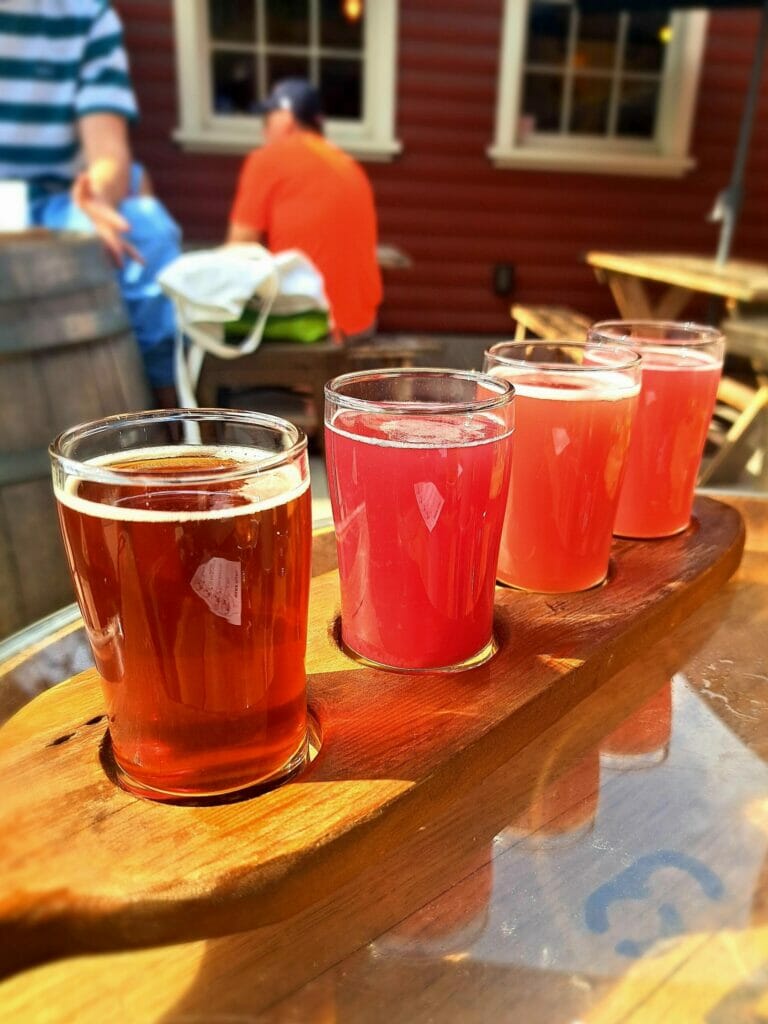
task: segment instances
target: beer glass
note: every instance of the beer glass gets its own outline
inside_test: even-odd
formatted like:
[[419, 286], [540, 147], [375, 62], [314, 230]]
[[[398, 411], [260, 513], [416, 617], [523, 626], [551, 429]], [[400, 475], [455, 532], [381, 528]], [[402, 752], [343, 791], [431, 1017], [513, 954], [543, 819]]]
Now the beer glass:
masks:
[[552, 593], [581, 591], [601, 583], [607, 575], [614, 517], [640, 385], [640, 359], [624, 347], [607, 346], [592, 357], [585, 343], [523, 341], [497, 344], [486, 353], [485, 371], [513, 382], [517, 397], [515, 452], [499, 562], [499, 578], [503, 583], [525, 590]]
[[121, 784], [133, 793], [158, 800], [180, 800], [225, 794], [285, 778], [304, 765], [307, 749], [305, 654], [311, 546], [311, 505], [305, 435], [289, 422], [252, 412], [197, 409], [152, 411], [111, 417], [67, 430], [50, 445], [53, 479], [62, 534], [75, 589], [105, 696], [112, 748]]
[[670, 536], [685, 530], [689, 524], [697, 475], [716, 398], [724, 354], [724, 337], [717, 329], [696, 324], [659, 321], [609, 321], [593, 324], [587, 338], [595, 344], [625, 344], [639, 353], [642, 359], [642, 388], [627, 461], [627, 469], [616, 514], [615, 533], [621, 536], [644, 539]]
[[326, 458], [339, 558], [342, 642], [350, 653], [375, 666], [410, 671], [455, 671], [482, 663], [494, 653], [492, 626], [496, 567], [510, 468], [510, 448], [513, 425], [513, 390], [508, 383], [472, 372], [431, 369], [391, 369], [345, 374], [325, 386]]

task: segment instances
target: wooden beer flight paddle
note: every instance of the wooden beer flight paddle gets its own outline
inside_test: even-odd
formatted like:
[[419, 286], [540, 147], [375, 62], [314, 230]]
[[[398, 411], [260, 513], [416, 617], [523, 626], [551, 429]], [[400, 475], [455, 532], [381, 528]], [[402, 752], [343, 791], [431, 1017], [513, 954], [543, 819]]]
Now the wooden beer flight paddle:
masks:
[[[90, 670], [41, 695], [0, 729], [0, 951], [4, 973], [62, 955], [141, 947], [233, 933], [286, 919], [334, 890], [403, 841], [538, 736], [721, 588], [738, 566], [745, 538], [739, 512], [710, 498], [697, 499], [694, 524], [682, 535], [657, 542], [616, 541], [606, 585], [580, 594], [551, 596], [496, 589], [496, 630], [500, 651], [490, 662], [466, 673], [413, 675], [377, 671], [352, 662], [337, 647], [338, 580], [333, 570], [313, 579], [308, 660], [310, 705], [322, 731], [322, 748], [311, 766], [296, 781], [250, 800], [218, 806], [178, 807], [141, 801], [118, 789], [104, 769], [105, 719], [96, 673]], [[328, 537], [316, 541], [323, 569], [328, 568]]]

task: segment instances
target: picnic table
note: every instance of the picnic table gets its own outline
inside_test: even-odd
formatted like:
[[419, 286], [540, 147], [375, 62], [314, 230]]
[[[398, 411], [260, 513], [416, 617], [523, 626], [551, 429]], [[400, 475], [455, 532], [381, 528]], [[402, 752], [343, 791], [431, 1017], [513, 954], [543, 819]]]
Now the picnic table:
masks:
[[[622, 319], [678, 319], [696, 292], [723, 298], [728, 309], [735, 309], [737, 305], [768, 303], [768, 264], [731, 259], [720, 268], [714, 259], [687, 254], [628, 252], [613, 252], [594, 250], [586, 254], [586, 262], [593, 267], [599, 280], [608, 283]], [[660, 295], [653, 295], [650, 286], [663, 285]]]
[[[401, 831], [397, 845], [383, 845], [350, 880], [319, 885], [311, 905], [287, 920], [194, 941], [60, 960], [11, 976], [0, 984], [0, 1012], [4, 1020], [103, 1020], [106, 1006], [112, 1019], [175, 1022], [198, 1020], [394, 1022], [586, 1021], [591, 1023], [756, 1020], [765, 1009], [765, 964], [768, 954], [768, 629], [768, 501], [731, 498], [748, 524], [745, 555], [735, 576], [618, 674], [585, 691], [571, 709], [548, 728], [532, 719], [526, 741], [507, 762], [470, 787], [457, 775], [434, 818]], [[71, 614], [0, 648], [0, 716], [83, 666], [87, 653], [80, 623]], [[316, 536], [314, 572], [323, 574], [334, 564], [333, 535]], [[552, 635], [547, 648], [564, 674], [574, 668]], [[161, 813], [171, 825], [179, 809], [165, 807]], [[395, 785], [390, 775], [376, 779], [380, 787]], [[320, 801], [328, 783], [315, 783]], [[141, 836], [149, 853], [154, 836]], [[167, 897], [157, 891], [157, 913]]]

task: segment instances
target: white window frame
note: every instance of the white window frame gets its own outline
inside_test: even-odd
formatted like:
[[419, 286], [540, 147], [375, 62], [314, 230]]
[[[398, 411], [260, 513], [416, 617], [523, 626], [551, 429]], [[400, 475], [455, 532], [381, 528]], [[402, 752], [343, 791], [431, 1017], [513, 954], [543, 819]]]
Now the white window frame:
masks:
[[494, 142], [486, 152], [496, 167], [664, 177], [679, 177], [695, 166], [696, 161], [688, 154], [708, 22], [708, 12], [672, 12], [671, 19], [672, 39], [667, 47], [662, 75], [660, 103], [655, 137], [651, 140], [537, 133], [520, 136], [519, 128], [523, 95], [523, 77], [526, 51], [530, 0], [505, 0], [501, 41]]
[[[256, 116], [215, 114], [211, 104], [211, 79], [206, 0], [173, 0], [179, 117], [181, 121], [172, 136], [186, 151], [244, 153], [262, 143], [261, 119]], [[326, 136], [351, 154], [364, 160], [388, 161], [402, 149], [394, 134], [398, 20], [398, 0], [370, 0], [365, 6], [364, 45], [363, 118], [359, 121], [325, 120]]]

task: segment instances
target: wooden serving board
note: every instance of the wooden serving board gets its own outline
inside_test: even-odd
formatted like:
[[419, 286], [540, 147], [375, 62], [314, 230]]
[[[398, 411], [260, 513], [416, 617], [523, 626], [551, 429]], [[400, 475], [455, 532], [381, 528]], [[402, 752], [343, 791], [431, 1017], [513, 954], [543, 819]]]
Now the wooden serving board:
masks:
[[321, 753], [303, 775], [279, 789], [247, 801], [220, 806], [184, 807], [154, 804], [131, 797], [113, 784], [99, 760], [106, 729], [96, 672], [90, 670], [41, 695], [0, 729], [0, 961], [5, 972], [67, 954], [141, 947], [229, 934], [284, 920], [330, 894], [407, 840], [485, 777], [533, 741], [718, 590], [738, 567], [744, 543], [744, 525], [737, 510], [707, 498], [697, 499], [694, 526], [678, 537], [652, 542], [616, 541], [608, 584], [587, 593], [554, 597], [497, 589], [496, 630], [501, 650], [490, 662], [466, 673], [409, 676], [364, 668], [345, 656], [335, 643], [339, 584], [334, 570], [313, 578], [308, 659], [310, 704], [323, 732]]

